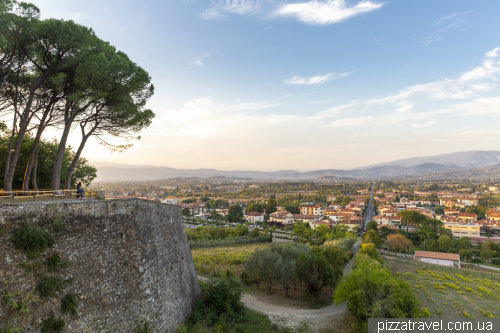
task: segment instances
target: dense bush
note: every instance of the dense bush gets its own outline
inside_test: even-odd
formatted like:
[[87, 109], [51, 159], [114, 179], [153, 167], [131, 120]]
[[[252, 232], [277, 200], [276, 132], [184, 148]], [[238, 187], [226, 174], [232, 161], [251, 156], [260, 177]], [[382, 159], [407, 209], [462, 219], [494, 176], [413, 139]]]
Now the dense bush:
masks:
[[321, 252], [310, 252], [309, 255], [301, 254], [297, 260], [297, 273], [300, 278], [305, 281], [308, 290], [311, 295], [317, 297], [323, 288], [332, 284], [335, 282], [335, 273], [333, 268]]
[[222, 318], [227, 321], [234, 322], [246, 321], [246, 310], [244, 305], [241, 301], [243, 291], [238, 280], [231, 278], [224, 280], [216, 278], [209, 278], [208, 282], [201, 281], [200, 284], [203, 294], [202, 298], [197, 301], [190, 318], [190, 322], [194, 324], [202, 320], [206, 322], [208, 326], [212, 326]]
[[186, 229], [186, 233], [189, 241], [208, 240], [217, 240], [235, 237], [245, 236], [249, 234], [248, 226], [242, 225], [238, 225], [234, 228], [230, 227], [216, 227], [212, 226], [206, 227], [200, 227], [193, 229]]
[[385, 268], [377, 261], [367, 255], [359, 254], [356, 257], [355, 269], [343, 279], [337, 287], [334, 297], [335, 305], [346, 301], [348, 309], [357, 320], [361, 327], [366, 331], [367, 318], [410, 318], [418, 316], [418, 301], [409, 283], [405, 281], [399, 276], [394, 276], [389, 269]]
[[342, 250], [346, 252], [350, 251], [353, 247], [357, 240], [357, 238], [349, 237], [345, 237], [347, 238], [342, 238], [334, 240], [331, 240], [324, 243], [325, 246], [333, 246], [341, 248]]
[[370, 243], [365, 243], [360, 245], [363, 247], [358, 251], [358, 254], [364, 254], [368, 256], [382, 264], [384, 263], [383, 259], [382, 259], [377, 250], [374, 244]]

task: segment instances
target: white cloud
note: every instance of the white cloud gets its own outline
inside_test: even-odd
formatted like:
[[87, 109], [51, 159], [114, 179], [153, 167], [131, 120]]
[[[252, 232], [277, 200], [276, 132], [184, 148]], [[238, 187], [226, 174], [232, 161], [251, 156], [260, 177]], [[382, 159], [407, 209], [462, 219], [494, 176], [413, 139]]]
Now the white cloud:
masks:
[[380, 122], [380, 119], [377, 119], [373, 116], [366, 116], [368, 117], [363, 117], [345, 118], [337, 120], [326, 126], [327, 127], [339, 128], [342, 127], [360, 127], [373, 126], [375, 122]]
[[425, 38], [422, 42], [425, 45], [429, 45], [430, 43], [442, 41], [444, 35], [451, 29], [463, 25], [467, 21], [465, 16], [469, 13], [467, 12], [459, 12], [448, 15], [440, 18], [434, 25], [440, 27], [433, 32], [433, 34]]
[[477, 98], [470, 102], [457, 104], [451, 106], [450, 109], [454, 111], [460, 113], [467, 115], [472, 115], [495, 114], [500, 114], [500, 97], [492, 97], [490, 98]]
[[[458, 116], [486, 114], [500, 114], [500, 97], [480, 97], [485, 94], [499, 89], [498, 81], [500, 74], [500, 56], [497, 52], [500, 48], [496, 48], [486, 54], [482, 64], [454, 78], [414, 85], [401, 90], [395, 94], [382, 98], [374, 98], [363, 101], [353, 101], [347, 104], [336, 106], [316, 114], [316, 118], [324, 120], [341, 117], [325, 126], [337, 128], [344, 127], [351, 128], [373, 126], [379, 127], [390, 126], [398, 126], [404, 123], [416, 128], [428, 127], [436, 124], [439, 117], [445, 114], [454, 114]], [[448, 103], [457, 103], [457, 99], [464, 103], [455, 104]]]
[[234, 110], [242, 111], [247, 110], [260, 110], [274, 107], [283, 105], [283, 103], [274, 103], [274, 104], [255, 102], [252, 102], [248, 103], [241, 103], [230, 106], [229, 109]]
[[[497, 77], [500, 72], [500, 61], [496, 52], [491, 53], [498, 49], [488, 52], [486, 58], [481, 65], [469, 71], [464, 73], [457, 78], [453, 79], [449, 79], [411, 86], [400, 91], [396, 94], [380, 99], [374, 99], [369, 102], [373, 103], [400, 103], [412, 98], [419, 98], [420, 101], [425, 100], [458, 99], [466, 99], [475, 97], [479, 93], [493, 89], [497, 80]], [[491, 82], [484, 82], [488, 80]]]
[[315, 25], [327, 25], [340, 22], [346, 19], [381, 8], [385, 3], [378, 3], [368, 0], [360, 2], [353, 6], [348, 6], [344, 0], [334, 0], [320, 1], [315, 0], [307, 2], [282, 5], [275, 13], [275, 15], [293, 17], [304, 23]]
[[494, 50], [487, 52], [486, 57], [489, 58], [494, 58], [498, 56], [498, 52], [500, 49], [500, 47], [495, 48]]
[[205, 58], [209, 56], [209, 54], [204, 54], [200, 56], [197, 56], [193, 62], [190, 63], [201, 67], [203, 64]]
[[200, 14], [200, 18], [207, 20], [222, 20], [227, 18], [227, 13], [242, 15], [254, 14], [260, 12], [262, 9], [262, 0], [218, 0], [213, 7]]
[[435, 122], [433, 121], [428, 121], [424, 123], [412, 123], [411, 126], [417, 128], [421, 128], [431, 126], [435, 124]]
[[330, 73], [325, 75], [318, 75], [311, 77], [307, 78], [295, 76], [291, 78], [284, 81], [286, 84], [297, 85], [305, 85], [322, 84], [330, 80], [332, 80], [340, 78], [346, 76], [350, 74], [350, 72], [345, 72], [347, 73], [342, 73], [338, 74], [334, 73]]

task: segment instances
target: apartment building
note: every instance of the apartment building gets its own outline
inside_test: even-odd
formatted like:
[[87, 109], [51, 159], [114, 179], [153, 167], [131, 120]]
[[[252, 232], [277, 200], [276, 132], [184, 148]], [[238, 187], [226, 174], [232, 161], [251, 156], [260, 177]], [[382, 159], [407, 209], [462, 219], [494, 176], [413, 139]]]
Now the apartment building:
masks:
[[317, 215], [321, 217], [323, 217], [323, 207], [322, 207], [318, 205], [311, 205], [305, 204], [307, 205], [303, 205], [299, 208], [301, 209], [301, 214], [308, 215]]

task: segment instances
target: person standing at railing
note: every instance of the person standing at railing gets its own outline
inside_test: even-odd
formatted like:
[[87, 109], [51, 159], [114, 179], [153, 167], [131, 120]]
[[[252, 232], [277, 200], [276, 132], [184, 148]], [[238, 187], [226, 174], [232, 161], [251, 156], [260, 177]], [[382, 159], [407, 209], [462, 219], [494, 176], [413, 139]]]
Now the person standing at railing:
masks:
[[84, 195], [84, 192], [82, 188], [80, 187], [82, 187], [82, 183], [80, 181], [77, 185], [77, 191], [81, 198], [82, 197], [83, 199]]

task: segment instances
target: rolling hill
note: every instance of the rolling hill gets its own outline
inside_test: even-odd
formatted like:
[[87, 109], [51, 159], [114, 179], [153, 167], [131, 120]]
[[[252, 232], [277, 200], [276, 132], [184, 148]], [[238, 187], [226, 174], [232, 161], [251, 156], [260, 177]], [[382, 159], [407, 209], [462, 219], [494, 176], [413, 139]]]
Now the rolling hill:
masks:
[[454, 177], [459, 174], [469, 175], [476, 174], [473, 170], [477, 168], [479, 174], [485, 170], [481, 168], [500, 164], [500, 151], [468, 151], [425, 157], [417, 157], [346, 170], [331, 169], [302, 172], [291, 170], [283, 170], [271, 172], [255, 171], [225, 171], [213, 169], [178, 169], [166, 167], [122, 165], [114, 163], [97, 163], [98, 171], [98, 177], [95, 181], [131, 181], [150, 180], [180, 177], [195, 177], [204, 178], [220, 176], [239, 178], [281, 180], [288, 179], [292, 180], [305, 179], [313, 179], [323, 177], [342, 177], [360, 179], [369, 179], [403, 177], [409, 177], [417, 175], [425, 175], [434, 177], [438, 175]]

